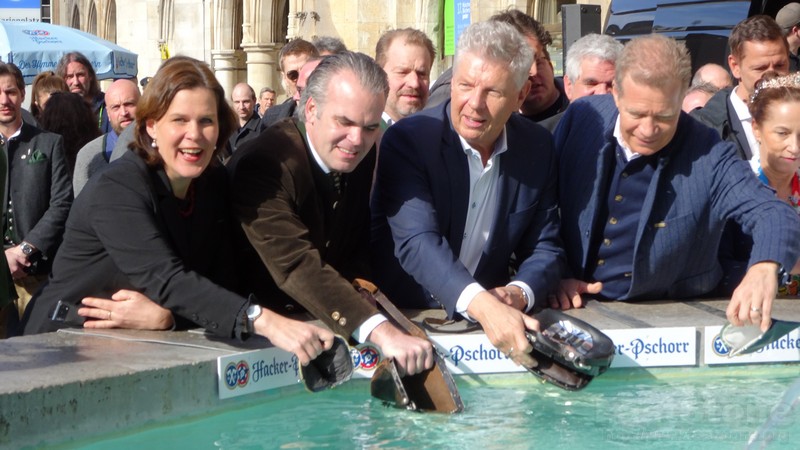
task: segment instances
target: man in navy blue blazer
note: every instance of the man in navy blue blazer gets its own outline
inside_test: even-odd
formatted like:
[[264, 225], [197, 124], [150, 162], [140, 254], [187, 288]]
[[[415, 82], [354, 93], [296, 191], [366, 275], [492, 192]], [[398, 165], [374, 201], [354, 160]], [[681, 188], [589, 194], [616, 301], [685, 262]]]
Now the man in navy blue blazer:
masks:
[[763, 330], [768, 327], [781, 267], [792, 268], [800, 255], [800, 220], [790, 207], [756, 179], [747, 163], [738, 158], [732, 143], [721, 141], [716, 132], [681, 112], [681, 102], [691, 74], [689, 55], [684, 45], [658, 34], [633, 39], [626, 46], [618, 62], [612, 94], [582, 99], [570, 106], [555, 132], [555, 146], [559, 156], [559, 195], [562, 235], [569, 265], [557, 296], [550, 303], [565, 309], [582, 306], [581, 294], [590, 293], [616, 300], [672, 299], [699, 296], [713, 291], [723, 275], [716, 255], [725, 221], [732, 218], [755, 240], [746, 276], [734, 292], [726, 314], [733, 324], [760, 324]]
[[549, 292], [557, 286], [563, 253], [559, 243], [556, 198], [556, 162], [549, 133], [516, 113], [529, 90], [528, 74], [534, 54], [520, 34], [508, 24], [491, 22], [474, 24], [462, 34], [455, 57], [451, 101], [403, 119], [388, 129], [382, 140], [372, 202], [373, 213], [372, 244], [375, 281], [392, 300], [406, 308], [444, 307], [450, 317], [458, 314], [480, 322], [492, 343], [519, 365], [534, 365], [524, 330], [538, 328], [538, 323], [524, 312], [545, 301]]

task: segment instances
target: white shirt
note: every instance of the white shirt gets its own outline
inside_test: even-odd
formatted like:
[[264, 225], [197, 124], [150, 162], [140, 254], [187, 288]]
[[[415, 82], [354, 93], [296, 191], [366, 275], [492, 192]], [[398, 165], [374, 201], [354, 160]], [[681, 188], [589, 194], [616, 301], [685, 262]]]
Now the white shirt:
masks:
[[[380, 324], [388, 320], [383, 314], [375, 314], [369, 318], [352, 333], [352, 337], [357, 341], [361, 343], [365, 342], [372, 331]], [[329, 174], [331, 170], [325, 164], [315, 149], [307, 133], [305, 137], [312, 155], [318, 166], [322, 169], [324, 173]]]
[[[493, 152], [484, 167], [480, 153], [469, 145], [463, 138], [459, 136], [468, 164], [470, 179], [470, 191], [468, 208], [459, 260], [472, 275], [476, 271], [491, 230], [491, 226], [497, 212], [497, 198], [499, 174], [501, 161], [500, 156], [507, 151], [507, 139], [505, 128], [495, 143]], [[487, 290], [478, 283], [474, 282], [468, 285], [461, 293], [456, 304], [456, 311], [468, 319], [467, 308], [477, 294]], [[526, 311], [530, 310], [534, 303], [533, 292], [525, 282], [515, 281], [508, 284], [517, 286], [524, 290], [529, 301]]]
[[744, 102], [737, 94], [737, 90], [741, 88], [741, 85], [737, 85], [732, 91], [730, 97], [731, 103], [737, 115], [740, 120], [746, 136], [753, 158], [753, 159], [758, 160], [760, 147], [754, 135], [752, 128], [752, 118], [750, 114], [748, 106]]
[[616, 138], [617, 142], [622, 149], [626, 160], [628, 162], [636, 158], [641, 156], [641, 154], [632, 151], [622, 137], [621, 130], [621, 126], [620, 117], [618, 114], [616, 121], [614, 130], [613, 135]]
[[388, 127], [394, 124], [395, 122], [390, 116], [387, 112], [384, 111], [382, 114], [382, 120], [386, 123], [387, 127]]

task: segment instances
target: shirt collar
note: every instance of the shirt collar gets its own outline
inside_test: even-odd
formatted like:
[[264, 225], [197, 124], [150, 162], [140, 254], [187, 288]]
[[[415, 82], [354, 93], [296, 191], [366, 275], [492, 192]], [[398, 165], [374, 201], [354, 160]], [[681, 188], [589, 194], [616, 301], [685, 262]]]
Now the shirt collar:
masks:
[[331, 171], [323, 161], [317, 152], [312, 143], [309, 137], [307, 131], [305, 134], [305, 138], [310, 150], [312, 155], [318, 166], [322, 169], [325, 174], [329, 174]]
[[0, 133], [0, 137], [5, 138], [6, 141], [16, 137], [20, 135], [23, 127], [24, 125], [24, 121], [21, 121], [19, 128], [10, 136], [6, 137], [1, 135]]
[[621, 130], [621, 125], [620, 116], [618, 113], [616, 120], [613, 135], [616, 139], [618, 144], [622, 149], [624, 154], [627, 161], [630, 161], [641, 156], [641, 154], [632, 151], [624, 141], [622, 137]]
[[742, 87], [739, 85], [731, 91], [730, 97], [731, 103], [737, 115], [741, 121], [746, 121], [751, 120], [750, 112], [748, 107], [741, 98], [737, 94], [737, 90]]
[[385, 110], [382, 114], [382, 120], [386, 123], [387, 127], [388, 127], [394, 124], [395, 122]]
[[[507, 137], [506, 130], [505, 125], [500, 135], [497, 139], [494, 144], [494, 148], [490, 159], [503, 153], [508, 150], [507, 141]], [[467, 142], [463, 137], [459, 135], [459, 139], [461, 143], [463, 151], [469, 156], [470, 153], [480, 153], [472, 147]]]

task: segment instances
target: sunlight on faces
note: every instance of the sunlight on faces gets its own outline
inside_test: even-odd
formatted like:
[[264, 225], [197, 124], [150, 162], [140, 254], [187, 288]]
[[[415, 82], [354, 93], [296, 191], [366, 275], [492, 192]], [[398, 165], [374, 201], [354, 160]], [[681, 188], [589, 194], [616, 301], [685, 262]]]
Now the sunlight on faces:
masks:
[[612, 89], [615, 102], [619, 110], [620, 118], [620, 129], [623, 140], [633, 152], [643, 155], [652, 155], [664, 148], [672, 139], [675, 135], [681, 110], [682, 98], [682, 91], [679, 80], [675, 80], [671, 85], [666, 85], [659, 89], [635, 82], [627, 74], [622, 81], [622, 94], [616, 86]]
[[295, 93], [292, 99], [299, 103], [302, 92], [306, 87], [308, 79], [311, 74], [321, 62], [321, 60], [317, 60], [305, 63], [299, 71], [298, 77], [296, 83], [296, 88]]
[[248, 87], [243, 85], [236, 85], [233, 91], [231, 97], [234, 109], [240, 121], [240, 123], [249, 120], [253, 113], [255, 105], [255, 102]]
[[[762, 77], [764, 73], [771, 70], [776, 72], [780, 75], [786, 75], [789, 71], [789, 62], [786, 48], [781, 41], [771, 41], [757, 42], [745, 41], [742, 47], [742, 57], [738, 61], [733, 55], [729, 55], [728, 59], [732, 74], [735, 78], [740, 80], [740, 84], [744, 89], [746, 96], [745, 103], [749, 102], [749, 98], [753, 93], [756, 82]], [[737, 89], [739, 95], [742, 95], [741, 89]]]
[[760, 149], [761, 166], [777, 174], [789, 174], [796, 173], [800, 166], [800, 102], [790, 101], [788, 102], [775, 102], [768, 107], [763, 123], [753, 123], [753, 129], [756, 139], [761, 142]]
[[383, 94], [370, 92], [363, 88], [354, 74], [349, 71], [344, 71], [333, 77], [326, 88], [327, 98], [323, 105], [318, 105], [313, 98], [309, 98], [305, 106], [306, 128], [310, 140], [325, 165], [333, 171], [345, 173], [352, 172], [372, 148], [380, 133], [380, 120], [386, 102]]
[[491, 153], [494, 143], [501, 133], [505, 124], [513, 112], [517, 111], [525, 98], [530, 85], [526, 82], [522, 89], [517, 88], [507, 62], [491, 60], [468, 52], [458, 57], [457, 65], [454, 70], [451, 88], [451, 119], [456, 132], [478, 151]]
[[550, 61], [545, 57], [544, 48], [538, 40], [527, 35], [523, 35], [524, 39], [534, 51], [535, 57], [530, 70], [530, 75], [531, 87], [526, 97], [522, 108], [524, 113], [528, 114], [532, 114], [543, 111], [552, 104], [558, 96], [558, 92], [554, 82], [554, 70]]
[[149, 136], [156, 140], [159, 154], [163, 160], [164, 168], [177, 197], [184, 195], [192, 179], [199, 177], [211, 161], [219, 132], [217, 105], [213, 91], [205, 88], [182, 89], [177, 92], [164, 116], [157, 120], [148, 120], [146, 126]]
[[118, 134], [121, 134], [122, 130], [133, 122], [139, 98], [138, 89], [134, 83], [129, 83], [110, 88], [105, 97], [107, 112], [112, 129]]
[[564, 86], [567, 96], [571, 101], [585, 96], [606, 94], [610, 92], [612, 87], [615, 74], [615, 65], [608, 61], [595, 56], [588, 56], [581, 60], [579, 72], [580, 76], [577, 80], [570, 80], [568, 76], [564, 75]]
[[283, 67], [281, 82], [286, 93], [290, 97], [294, 96], [296, 89], [296, 80], [292, 81], [287, 77], [287, 73], [294, 71], [299, 72], [309, 58], [309, 54], [295, 54], [291, 55], [286, 55], [283, 59], [282, 67]]
[[79, 62], [74, 61], [67, 64], [64, 78], [69, 88], [70, 92], [77, 93], [85, 97], [88, 91], [89, 77], [87, 68]]
[[686, 94], [682, 102], [682, 110], [688, 113], [698, 108], [704, 107], [705, 105], [712, 96], [711, 94], [699, 90], [695, 90]]
[[0, 124], [8, 125], [12, 124], [20, 118], [20, 112], [21, 106], [24, 100], [24, 91], [20, 91], [13, 75], [8, 74], [0, 76]]
[[429, 53], [423, 46], [408, 44], [404, 38], [399, 37], [393, 40], [386, 53], [386, 62], [383, 68], [387, 75], [390, 89], [387, 100], [386, 111], [393, 120], [399, 120], [413, 113], [421, 110], [427, 102], [429, 93], [431, 60]]
[[260, 102], [260, 108], [262, 112], [273, 106], [275, 102], [276, 98], [276, 93], [272, 92], [265, 92], [261, 95]]

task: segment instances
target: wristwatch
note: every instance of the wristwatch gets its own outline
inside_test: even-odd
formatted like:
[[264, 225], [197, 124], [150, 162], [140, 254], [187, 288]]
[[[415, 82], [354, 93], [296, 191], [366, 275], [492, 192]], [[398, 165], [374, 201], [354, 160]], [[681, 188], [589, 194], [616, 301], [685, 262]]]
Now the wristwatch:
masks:
[[777, 273], [778, 283], [778, 287], [784, 287], [788, 285], [791, 281], [791, 276], [785, 269], [782, 265], [778, 269]]
[[23, 241], [20, 245], [20, 248], [23, 254], [29, 259], [38, 251], [34, 246], [27, 242]]
[[255, 334], [255, 327], [254, 322], [261, 316], [263, 311], [261, 306], [257, 304], [251, 304], [246, 310], [246, 319], [247, 317], [246, 325], [246, 329], [247, 333], [251, 335]]

